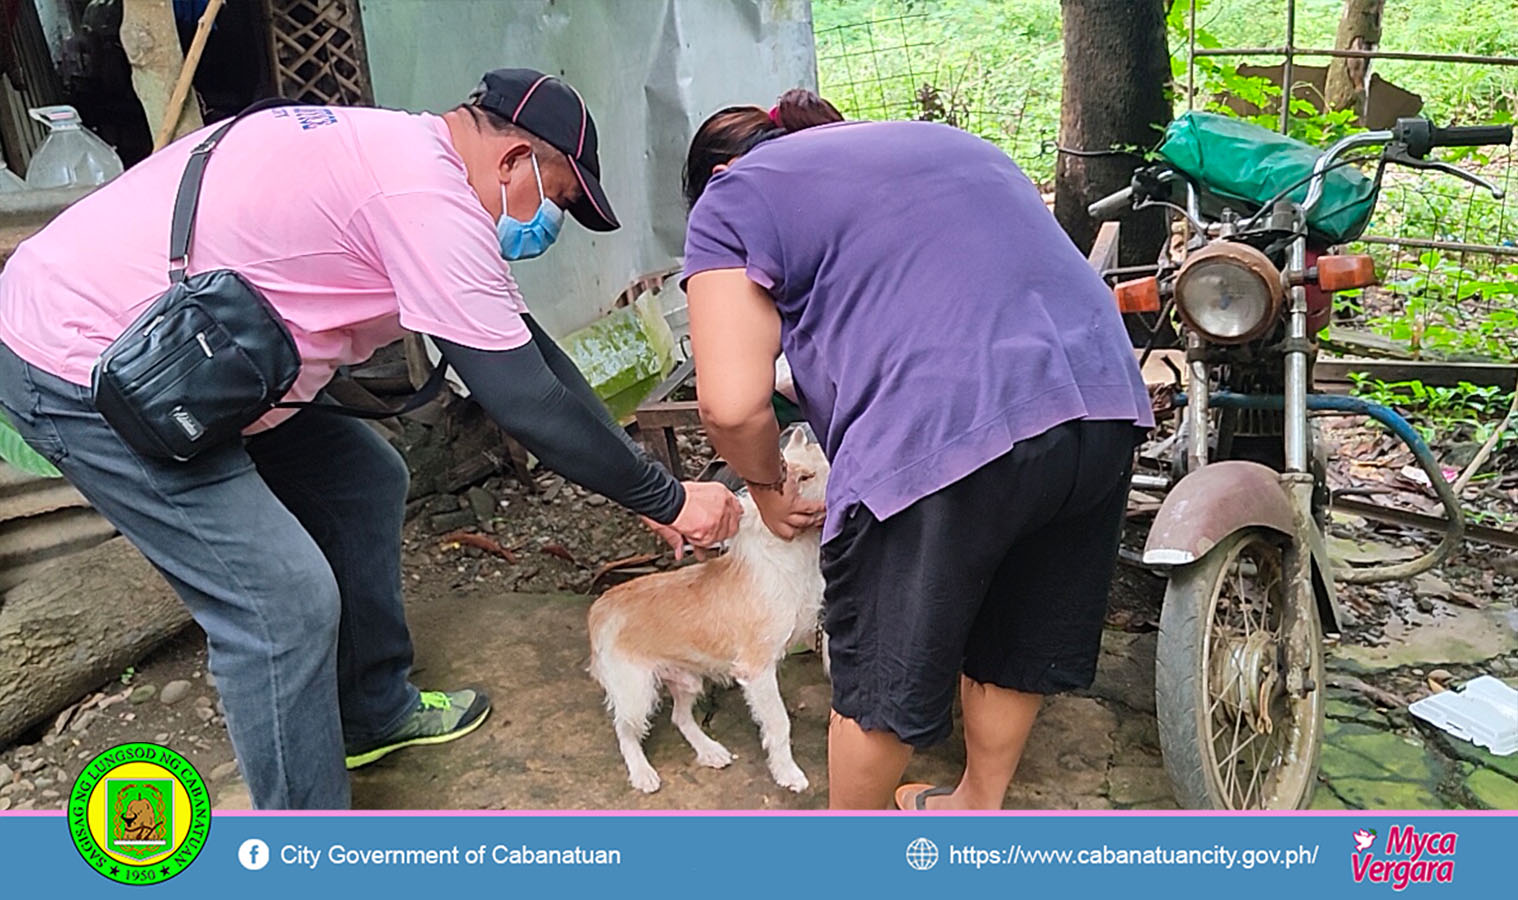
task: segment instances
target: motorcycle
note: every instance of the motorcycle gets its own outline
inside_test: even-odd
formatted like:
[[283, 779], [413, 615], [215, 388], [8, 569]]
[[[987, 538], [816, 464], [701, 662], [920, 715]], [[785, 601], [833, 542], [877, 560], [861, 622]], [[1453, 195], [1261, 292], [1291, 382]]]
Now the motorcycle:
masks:
[[[1324, 718], [1325, 635], [1340, 630], [1335, 583], [1366, 583], [1409, 578], [1442, 562], [1459, 545], [1465, 527], [1461, 507], [1426, 443], [1396, 411], [1363, 400], [1314, 392], [1317, 334], [1328, 323], [1333, 292], [1372, 285], [1376, 280], [1371, 257], [1332, 252], [1368, 221], [1388, 165], [1453, 174], [1502, 198], [1502, 190], [1479, 175], [1427, 158], [1433, 148], [1512, 144], [1511, 126], [1438, 128], [1426, 119], [1401, 119], [1393, 129], [1352, 134], [1322, 152], [1243, 123], [1227, 126], [1251, 160], [1229, 172], [1225, 154], [1175, 152], [1137, 171], [1128, 187], [1089, 206], [1098, 221], [1160, 206], [1185, 227], [1185, 248], [1165, 247], [1151, 273], [1115, 285], [1120, 309], [1159, 317], [1159, 329], [1178, 318], [1188, 383], [1173, 401], [1182, 413], [1178, 430], [1158, 449], [1164, 465], [1159, 474], [1135, 475], [1135, 487], [1165, 493], [1142, 552], [1142, 565], [1168, 577], [1159, 626], [1156, 669], [1157, 720], [1165, 766], [1178, 800], [1187, 809], [1296, 809], [1308, 806], [1316, 784]], [[1444, 506], [1448, 524], [1437, 546], [1419, 558], [1395, 565], [1363, 568], [1338, 565], [1327, 556], [1324, 534], [1330, 503], [1323, 452], [1314, 438], [1315, 415], [1369, 415], [1409, 446]], [[1350, 222], [1321, 206], [1326, 195], [1347, 193], [1360, 219]], [[1348, 165], [1374, 162], [1374, 181]], [[1293, 154], [1308, 170], [1278, 165]], [[1380, 146], [1376, 155], [1348, 156], [1353, 150]], [[1187, 113], [1191, 129], [1208, 114]]]

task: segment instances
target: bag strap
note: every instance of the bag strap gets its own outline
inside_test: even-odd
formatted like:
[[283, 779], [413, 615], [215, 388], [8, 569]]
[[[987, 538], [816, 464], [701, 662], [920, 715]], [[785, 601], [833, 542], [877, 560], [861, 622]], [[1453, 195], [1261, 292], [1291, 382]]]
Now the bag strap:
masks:
[[283, 106], [299, 105], [299, 101], [283, 98], [270, 98], [255, 102], [219, 127], [193, 149], [179, 184], [172, 216], [169, 255], [169, 277], [171, 284], [184, 280], [205, 170], [211, 153], [234, 125], [253, 114], [268, 109]]
[[439, 365], [435, 367], [425, 383], [413, 394], [397, 407], [377, 410], [367, 409], [340, 404], [315, 401], [281, 402], [274, 404], [274, 408], [313, 409], [363, 419], [379, 420], [399, 416], [414, 411], [434, 399], [441, 390], [448, 366], [445, 361], [440, 361]]
[[[199, 197], [210, 155], [234, 125], [257, 112], [283, 106], [302, 105], [300, 101], [279, 97], [257, 101], [220, 126], [192, 150], [178, 188], [172, 217], [169, 257], [169, 276], [171, 283], [178, 283], [185, 278], [198, 207]], [[313, 402], [282, 402], [274, 404], [275, 408], [315, 409], [362, 419], [385, 419], [405, 414], [421, 407], [437, 396], [442, 388], [448, 365], [442, 360], [418, 391], [394, 409], [373, 410], [332, 403]]]

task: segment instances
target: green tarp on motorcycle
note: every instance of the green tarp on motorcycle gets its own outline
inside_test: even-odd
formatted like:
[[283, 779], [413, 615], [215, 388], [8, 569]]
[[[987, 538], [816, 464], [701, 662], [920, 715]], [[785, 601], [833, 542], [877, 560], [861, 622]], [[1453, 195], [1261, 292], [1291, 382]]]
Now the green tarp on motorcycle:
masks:
[[[1290, 193], [1292, 200], [1304, 201], [1308, 190], [1307, 179], [1322, 152], [1307, 144], [1243, 120], [1194, 110], [1181, 115], [1167, 128], [1165, 138], [1157, 153], [1168, 163], [1226, 201], [1247, 203], [1254, 209], [1268, 202], [1286, 187], [1300, 180], [1300, 186]], [[1353, 167], [1345, 166], [1326, 173], [1324, 196], [1308, 220], [1311, 231], [1331, 243], [1351, 242], [1363, 232], [1376, 202], [1375, 182]]]

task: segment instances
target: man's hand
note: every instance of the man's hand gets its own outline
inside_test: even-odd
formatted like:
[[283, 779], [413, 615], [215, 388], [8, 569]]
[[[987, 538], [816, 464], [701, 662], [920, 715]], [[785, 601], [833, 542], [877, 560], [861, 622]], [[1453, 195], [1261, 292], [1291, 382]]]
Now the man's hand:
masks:
[[735, 535], [742, 515], [742, 509], [735, 495], [726, 487], [716, 482], [684, 482], [686, 500], [675, 520], [666, 527], [645, 517], [644, 523], [673, 548], [677, 561], [683, 557], [686, 542], [697, 548], [711, 547]]
[[823, 502], [807, 500], [800, 497], [796, 477], [793, 472], [787, 477], [781, 490], [750, 489], [750, 495], [758, 508], [762, 519], [771, 532], [784, 540], [792, 540], [803, 530], [820, 526], [824, 520], [825, 508]]

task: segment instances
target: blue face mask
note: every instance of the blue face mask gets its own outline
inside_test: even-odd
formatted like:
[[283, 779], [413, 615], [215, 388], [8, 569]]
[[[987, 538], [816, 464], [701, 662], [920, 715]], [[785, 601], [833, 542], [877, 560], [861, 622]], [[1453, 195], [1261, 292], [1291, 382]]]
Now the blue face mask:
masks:
[[534, 153], [531, 159], [540, 197], [540, 204], [532, 218], [525, 222], [512, 218], [507, 211], [506, 196], [506, 185], [502, 183], [502, 214], [497, 223], [497, 231], [502, 258], [514, 261], [534, 258], [542, 254], [554, 243], [560, 232], [565, 212], [544, 194], [537, 160]]

